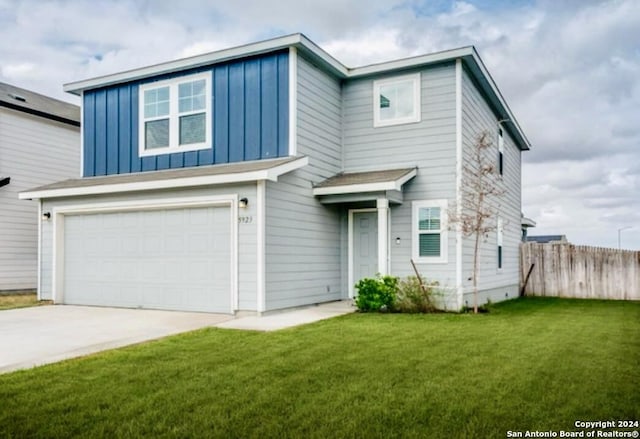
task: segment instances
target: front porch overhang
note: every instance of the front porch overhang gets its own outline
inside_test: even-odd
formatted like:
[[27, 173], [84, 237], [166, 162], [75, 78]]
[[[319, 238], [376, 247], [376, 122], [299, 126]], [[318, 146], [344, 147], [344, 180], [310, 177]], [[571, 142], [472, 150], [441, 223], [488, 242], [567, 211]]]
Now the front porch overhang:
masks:
[[417, 168], [406, 168], [401, 169], [384, 170], [338, 174], [320, 183], [313, 188], [313, 194], [324, 204], [375, 202], [380, 199], [386, 199], [392, 204], [403, 204], [403, 185], [416, 176]]

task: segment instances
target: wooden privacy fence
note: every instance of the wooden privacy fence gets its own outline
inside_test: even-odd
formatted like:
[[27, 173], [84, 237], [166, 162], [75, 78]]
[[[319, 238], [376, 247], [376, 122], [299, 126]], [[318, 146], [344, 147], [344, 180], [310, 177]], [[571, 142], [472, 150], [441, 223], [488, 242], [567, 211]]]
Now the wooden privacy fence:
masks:
[[[531, 242], [521, 244], [521, 275], [522, 283], [526, 283], [524, 295], [627, 300], [640, 300], [640, 252], [564, 244], [540, 244]], [[527, 274], [531, 271], [527, 282]]]

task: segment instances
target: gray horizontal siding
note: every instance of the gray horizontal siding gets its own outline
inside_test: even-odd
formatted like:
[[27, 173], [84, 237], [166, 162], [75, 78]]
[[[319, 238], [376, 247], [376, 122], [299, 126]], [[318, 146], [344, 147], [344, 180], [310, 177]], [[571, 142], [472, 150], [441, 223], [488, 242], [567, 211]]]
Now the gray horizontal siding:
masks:
[[297, 135], [297, 153], [309, 156], [310, 164], [305, 168], [281, 177], [278, 182], [268, 182], [266, 188], [266, 277], [265, 281], [266, 299], [266, 309], [271, 310], [335, 300], [342, 298], [339, 211], [322, 205], [312, 196], [312, 184], [317, 183], [341, 171], [342, 150], [341, 145], [342, 132], [341, 121], [341, 84], [313, 66], [301, 56], [298, 60]]
[[11, 178], [10, 184], [0, 189], [0, 290], [29, 289], [37, 289], [37, 273], [38, 205], [37, 201], [19, 200], [17, 194], [28, 189], [57, 181], [78, 176], [80, 172], [80, 139], [79, 128], [12, 110], [0, 108], [0, 176]]
[[[255, 219], [251, 223], [238, 223], [238, 276], [239, 310], [256, 311], [257, 287], [257, 252], [256, 203], [250, 202], [248, 206], [239, 212], [239, 216], [247, 216]], [[44, 201], [43, 209], [50, 211], [55, 207], [64, 206], [75, 206], [85, 204], [142, 200], [160, 200], [166, 198], [238, 194], [239, 198], [246, 197], [250, 200], [256, 200], [256, 188], [255, 183], [218, 186], [193, 189], [167, 190], [129, 194], [121, 194], [70, 198]], [[53, 256], [52, 245], [53, 221], [45, 221], [43, 225], [42, 268], [42, 294], [44, 299], [51, 299], [52, 289], [52, 260]]]
[[[506, 192], [495, 204], [495, 208], [499, 211], [504, 223], [503, 246], [503, 269], [497, 270], [497, 236], [495, 230], [485, 239], [481, 239], [480, 252], [480, 270], [478, 278], [481, 290], [499, 290], [519, 283], [519, 248], [521, 231], [520, 226], [521, 202], [521, 153], [506, 130], [503, 130], [505, 143], [503, 164], [504, 172], [501, 186]], [[473, 152], [473, 147], [477, 135], [485, 130], [490, 134], [493, 145], [491, 154], [497, 161], [498, 151], [498, 119], [486, 102], [467, 72], [463, 70], [462, 93], [462, 122], [463, 154], [468, 163]], [[466, 293], [471, 289], [471, 282], [467, 281], [473, 270], [473, 237], [468, 237], [463, 240], [463, 277]], [[494, 300], [499, 298], [493, 293], [487, 296]], [[496, 225], [497, 219], [492, 218], [491, 222]], [[505, 298], [503, 293], [500, 298]]]
[[[390, 268], [392, 274], [400, 276], [412, 275], [413, 271], [410, 263], [412, 247], [411, 201], [445, 199], [452, 203], [455, 199], [456, 154], [455, 137], [456, 132], [455, 117], [455, 69], [453, 63], [421, 70], [421, 121], [416, 123], [374, 128], [373, 123], [373, 79], [361, 79], [347, 82], [344, 87], [344, 145], [345, 171], [359, 171], [388, 168], [418, 167], [417, 176], [404, 186], [404, 203], [399, 206], [392, 206], [390, 220]], [[418, 264], [421, 273], [431, 279], [438, 280], [444, 288], [455, 288], [455, 233], [448, 232], [448, 264]], [[343, 233], [346, 234], [346, 218], [343, 227]], [[398, 236], [401, 244], [395, 243]]]
[[[494, 303], [519, 297], [519, 291], [520, 289], [519, 284], [514, 284], [510, 285], [507, 284], [496, 287], [478, 290], [478, 303], [480, 306], [488, 303]], [[473, 307], [474, 299], [472, 291], [468, 290], [463, 295], [462, 305], [469, 307]]]

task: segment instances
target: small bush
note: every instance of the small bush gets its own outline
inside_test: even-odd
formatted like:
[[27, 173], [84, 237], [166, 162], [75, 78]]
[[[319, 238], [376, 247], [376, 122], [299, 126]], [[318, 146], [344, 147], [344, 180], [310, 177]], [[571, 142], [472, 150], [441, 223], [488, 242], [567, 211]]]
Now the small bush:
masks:
[[393, 310], [396, 296], [398, 281], [397, 277], [387, 275], [383, 276], [378, 275], [374, 278], [365, 278], [359, 281], [355, 286], [358, 292], [354, 302], [359, 310], [364, 312], [375, 311], [388, 311]]
[[435, 296], [440, 294], [437, 282], [425, 282], [423, 289], [418, 278], [414, 276], [409, 276], [399, 282], [396, 299], [394, 306], [395, 311], [403, 313], [429, 313], [437, 311], [435, 303]]

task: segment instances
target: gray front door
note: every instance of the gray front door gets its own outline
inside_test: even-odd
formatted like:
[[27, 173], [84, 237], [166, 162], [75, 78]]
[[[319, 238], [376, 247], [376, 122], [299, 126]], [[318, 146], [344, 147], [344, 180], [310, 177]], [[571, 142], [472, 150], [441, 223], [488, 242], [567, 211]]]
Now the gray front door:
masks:
[[364, 277], [374, 277], [378, 270], [378, 235], [377, 212], [354, 212], [353, 217], [353, 278], [355, 284]]

